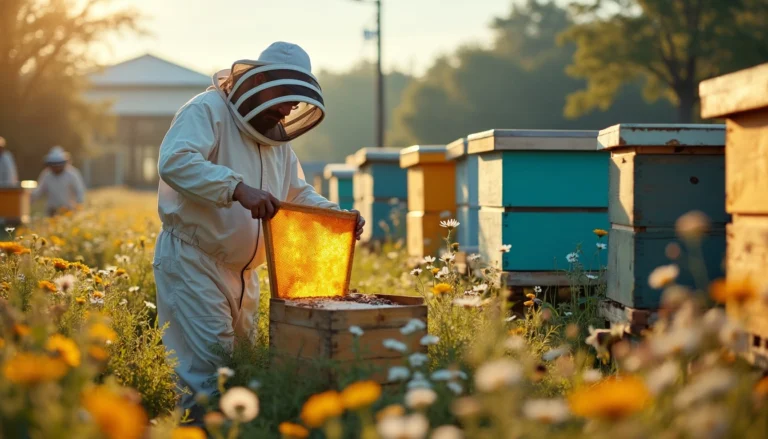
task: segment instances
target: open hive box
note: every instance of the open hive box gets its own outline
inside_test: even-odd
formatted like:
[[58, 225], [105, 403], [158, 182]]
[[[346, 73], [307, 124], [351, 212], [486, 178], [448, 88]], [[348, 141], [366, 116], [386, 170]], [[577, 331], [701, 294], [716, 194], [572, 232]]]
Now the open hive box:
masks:
[[[425, 350], [418, 342], [427, 331], [420, 330], [405, 337], [400, 331], [412, 318], [427, 322], [427, 309], [420, 297], [381, 295], [368, 295], [348, 291], [355, 244], [354, 234], [357, 217], [355, 213], [283, 203], [277, 214], [264, 224], [271, 295], [270, 304], [270, 347], [279, 362], [286, 357], [296, 359], [302, 362], [316, 360], [334, 360], [340, 363], [342, 367], [369, 367], [375, 372], [373, 379], [385, 384], [389, 366], [402, 363], [402, 354], [384, 347], [383, 341], [390, 338], [406, 342], [409, 353]], [[352, 326], [360, 327], [365, 333], [359, 337], [358, 352], [355, 351], [355, 335], [349, 331]], [[363, 364], [354, 362], [359, 358]], [[329, 379], [335, 378], [329, 372]]]

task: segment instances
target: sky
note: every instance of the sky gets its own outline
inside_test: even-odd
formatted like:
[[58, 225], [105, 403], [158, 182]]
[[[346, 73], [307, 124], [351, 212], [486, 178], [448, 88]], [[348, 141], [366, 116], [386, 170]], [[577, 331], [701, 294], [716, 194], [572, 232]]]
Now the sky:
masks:
[[[207, 74], [230, 66], [233, 61], [240, 59], [254, 59], [273, 41], [289, 41], [300, 45], [310, 54], [315, 72], [321, 70], [344, 71], [363, 59], [375, 60], [375, 40], [364, 41], [363, 29], [375, 29], [375, 4], [348, 0], [115, 0], [116, 5], [136, 8], [146, 17], [142, 26], [152, 34], [145, 37], [126, 35], [113, 39], [110, 49], [102, 52], [99, 57], [102, 62], [111, 64], [149, 53]], [[489, 27], [494, 17], [508, 15], [514, 0], [382, 0], [383, 67], [385, 71], [396, 70], [418, 75], [422, 74], [438, 56], [451, 53], [462, 44], [488, 45], [493, 37]]]

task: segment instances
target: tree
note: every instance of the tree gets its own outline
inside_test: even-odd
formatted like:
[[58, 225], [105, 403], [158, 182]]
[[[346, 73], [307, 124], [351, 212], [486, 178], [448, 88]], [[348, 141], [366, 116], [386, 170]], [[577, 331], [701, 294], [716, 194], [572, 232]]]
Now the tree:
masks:
[[678, 108], [677, 121], [681, 123], [691, 122], [698, 99], [698, 84], [701, 80], [750, 66], [768, 60], [768, 3], [764, 0], [594, 0], [591, 4], [574, 7], [575, 16], [580, 21], [562, 34], [562, 42], [575, 42], [577, 47], [572, 64], [567, 70], [570, 75], [588, 80], [586, 88], [569, 95], [565, 112], [568, 117], [577, 117], [596, 107], [604, 109], [610, 106], [622, 84], [640, 79], [645, 81], [644, 96], [651, 102], [663, 97]]
[[130, 10], [109, 11], [111, 0], [3, 0], [0, 4], [0, 135], [6, 137], [9, 147], [16, 154], [22, 178], [35, 178], [41, 163], [41, 156], [52, 146], [58, 144], [74, 152], [81, 150], [87, 142], [90, 134], [109, 125], [103, 108], [87, 104], [81, 98], [86, 73], [96, 67], [94, 49], [110, 36], [122, 31], [137, 29], [138, 14]]

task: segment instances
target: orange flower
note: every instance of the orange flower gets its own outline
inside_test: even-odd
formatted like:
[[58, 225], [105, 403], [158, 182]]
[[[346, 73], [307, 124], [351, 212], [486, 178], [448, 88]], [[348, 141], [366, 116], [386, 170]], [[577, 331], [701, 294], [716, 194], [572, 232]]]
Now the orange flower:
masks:
[[14, 254], [20, 255], [21, 254], [30, 253], [30, 249], [27, 248], [17, 243], [13, 242], [0, 242], [0, 251], [2, 251], [9, 255]]
[[171, 439], [206, 439], [207, 437], [205, 431], [198, 427], [188, 426], [181, 426], [173, 429], [171, 433]]
[[593, 232], [598, 238], [601, 238], [608, 235], [608, 231], [601, 229], [597, 228], [599, 229], [594, 229]]
[[56, 258], [52, 260], [54, 267], [57, 271], [63, 271], [69, 269], [71, 264], [69, 262], [59, 258]]
[[140, 405], [116, 393], [104, 386], [96, 386], [83, 392], [82, 401], [83, 406], [91, 415], [93, 419], [103, 433], [110, 439], [138, 439], [143, 437], [145, 427], [148, 422], [147, 415]]
[[103, 361], [107, 359], [109, 355], [105, 349], [98, 346], [92, 346], [88, 348], [88, 353], [90, 357], [98, 361]]
[[644, 382], [641, 378], [634, 376], [617, 377], [611, 376], [590, 387], [585, 387], [575, 390], [569, 397], [571, 411], [577, 415], [588, 418], [620, 419], [640, 411], [650, 402], [651, 396]]
[[65, 375], [69, 369], [67, 365], [61, 358], [52, 358], [47, 355], [32, 353], [19, 353], [5, 363], [3, 367], [3, 373], [6, 379], [15, 384], [27, 385], [31, 385], [43, 382], [57, 380]]
[[32, 329], [28, 326], [23, 324], [14, 324], [13, 329], [16, 335], [20, 337], [24, 337], [30, 334]]
[[344, 407], [350, 410], [356, 410], [367, 407], [371, 405], [378, 400], [382, 393], [381, 385], [374, 381], [359, 381], [351, 384], [344, 389], [341, 393], [341, 397]]
[[85, 298], [83, 297], [76, 297], [76, 303], [81, 304], [85, 304], [86, 302]]
[[304, 427], [298, 424], [291, 423], [287, 422], [282, 422], [279, 426], [279, 431], [284, 439], [303, 439], [309, 436], [309, 431]]
[[328, 391], [313, 395], [307, 400], [302, 408], [300, 416], [304, 424], [311, 428], [317, 428], [323, 426], [327, 420], [341, 416], [344, 409], [343, 402], [339, 393], [333, 390]]
[[446, 283], [439, 283], [432, 287], [432, 292], [436, 295], [440, 295], [451, 291], [452, 289], [451, 285]]
[[125, 269], [120, 268], [115, 271], [116, 276], [120, 276], [127, 275], [127, 273]]
[[757, 297], [757, 291], [750, 279], [744, 278], [737, 279], [731, 278], [726, 279], [717, 279], [710, 284], [710, 294], [713, 299], [720, 303], [725, 303], [734, 302], [741, 304]]
[[52, 282], [43, 280], [38, 282], [38, 287], [41, 289], [46, 290], [50, 292], [57, 292], [58, 290], [57, 286], [53, 283]]

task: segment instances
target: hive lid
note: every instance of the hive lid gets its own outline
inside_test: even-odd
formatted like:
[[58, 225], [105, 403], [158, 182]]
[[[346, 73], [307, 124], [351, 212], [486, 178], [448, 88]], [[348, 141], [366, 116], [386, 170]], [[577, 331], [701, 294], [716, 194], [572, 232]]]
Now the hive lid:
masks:
[[600, 131], [597, 142], [599, 149], [607, 149], [623, 147], [652, 146], [687, 147], [723, 147], [725, 143], [725, 126], [721, 124], [618, 124]]
[[357, 168], [353, 165], [337, 163], [333, 163], [325, 166], [323, 174], [325, 179], [330, 179], [331, 177], [344, 178], [352, 178]]
[[447, 161], [446, 154], [446, 145], [415, 145], [402, 149], [400, 152], [400, 168], [407, 168], [418, 164], [437, 163], [443, 163]]
[[347, 163], [360, 167], [370, 162], [390, 162], [397, 165], [399, 162], [401, 148], [393, 147], [364, 147], [348, 157]]
[[452, 142], [447, 145], [446, 154], [446, 158], [449, 160], [454, 160], [466, 155], [469, 152], [467, 147], [468, 143], [466, 138], [461, 138]]
[[509, 129], [494, 129], [469, 135], [467, 139], [468, 143], [468, 153], [473, 154], [494, 151], [534, 151], [538, 150], [561, 151], [596, 151], [596, 140], [598, 132], [593, 130], [531, 130]]
[[715, 118], [724, 117], [731, 114], [759, 109], [768, 107], [768, 63], [703, 81], [699, 85], [699, 92], [701, 104], [701, 118]]
[[354, 253], [357, 213], [286, 203], [282, 203], [276, 215], [271, 219], [263, 222], [264, 228], [271, 296], [275, 298], [292, 299], [303, 297], [325, 297], [343, 295], [347, 293], [349, 285]]

